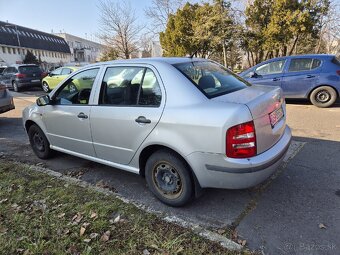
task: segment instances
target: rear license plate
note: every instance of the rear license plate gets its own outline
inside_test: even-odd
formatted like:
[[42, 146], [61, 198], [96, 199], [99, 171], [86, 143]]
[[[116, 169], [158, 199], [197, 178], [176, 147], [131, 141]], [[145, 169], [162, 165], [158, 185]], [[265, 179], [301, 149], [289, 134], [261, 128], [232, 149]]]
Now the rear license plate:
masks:
[[40, 80], [31, 80], [31, 82], [35, 83], [36, 82], [40, 82]]
[[282, 107], [281, 107], [277, 109], [276, 110], [269, 114], [269, 117], [272, 128], [283, 118], [284, 114]]

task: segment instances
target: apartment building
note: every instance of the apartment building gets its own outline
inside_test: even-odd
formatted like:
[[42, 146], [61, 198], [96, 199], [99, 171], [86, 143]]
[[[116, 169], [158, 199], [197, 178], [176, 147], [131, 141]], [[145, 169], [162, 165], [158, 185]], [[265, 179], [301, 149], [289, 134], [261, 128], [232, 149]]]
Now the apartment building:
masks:
[[47, 68], [54, 66], [62, 65], [71, 61], [71, 54], [69, 46], [63, 38], [47, 33], [10, 23], [0, 21], [0, 65], [5, 65], [18, 64], [22, 63], [28, 50], [31, 52], [41, 61], [43, 68]]
[[76, 36], [66, 33], [56, 33], [54, 34], [62, 38], [66, 41], [69, 46], [71, 54], [71, 62], [79, 63], [84, 64], [89, 63], [93, 63], [99, 61], [101, 55], [105, 47], [101, 44]]

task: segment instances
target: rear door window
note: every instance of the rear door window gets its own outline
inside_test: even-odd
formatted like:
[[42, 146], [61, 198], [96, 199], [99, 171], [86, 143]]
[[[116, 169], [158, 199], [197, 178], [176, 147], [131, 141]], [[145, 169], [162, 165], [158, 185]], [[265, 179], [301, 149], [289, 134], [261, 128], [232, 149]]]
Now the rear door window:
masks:
[[321, 64], [321, 60], [317, 59], [309, 58], [297, 58], [295, 59], [291, 59], [290, 65], [288, 71], [289, 72], [294, 72], [307, 71], [312, 70], [318, 68]]
[[177, 64], [173, 65], [192, 82], [203, 94], [209, 98], [220, 96], [226, 94], [251, 86], [250, 84], [238, 76], [221, 66], [213, 62], [209, 61], [194, 61], [190, 62]]

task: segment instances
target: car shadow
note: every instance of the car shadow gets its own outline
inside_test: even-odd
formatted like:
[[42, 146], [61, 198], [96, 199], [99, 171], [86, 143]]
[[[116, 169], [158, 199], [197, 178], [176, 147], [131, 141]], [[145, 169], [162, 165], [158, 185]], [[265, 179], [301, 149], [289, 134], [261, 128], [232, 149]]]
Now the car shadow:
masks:
[[[305, 99], [286, 99], [288, 98], [285, 99], [287, 104], [298, 105], [305, 105], [317, 107], [313, 105], [309, 100]], [[340, 108], [340, 99], [338, 99], [333, 106], [329, 107], [332, 108]]]

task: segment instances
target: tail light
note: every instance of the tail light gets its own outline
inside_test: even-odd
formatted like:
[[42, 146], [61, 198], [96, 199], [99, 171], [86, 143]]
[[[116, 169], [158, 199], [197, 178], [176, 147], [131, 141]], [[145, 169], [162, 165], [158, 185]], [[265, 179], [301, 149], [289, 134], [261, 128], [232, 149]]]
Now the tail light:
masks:
[[255, 156], [257, 151], [256, 144], [256, 138], [255, 127], [253, 121], [245, 123], [243, 123], [232, 127], [228, 129], [226, 137], [226, 153], [227, 157], [234, 158], [246, 158], [250, 157]]
[[18, 73], [16, 75], [17, 78], [25, 78], [26, 76], [26, 74]]
[[340, 70], [337, 70], [336, 72], [339, 76], [340, 74]]

